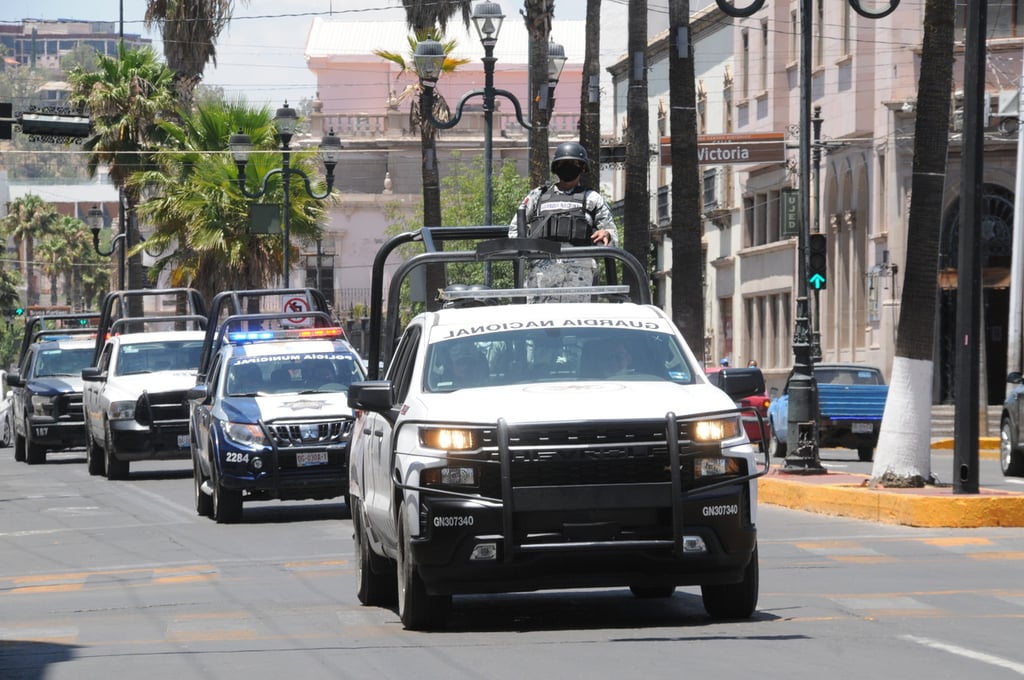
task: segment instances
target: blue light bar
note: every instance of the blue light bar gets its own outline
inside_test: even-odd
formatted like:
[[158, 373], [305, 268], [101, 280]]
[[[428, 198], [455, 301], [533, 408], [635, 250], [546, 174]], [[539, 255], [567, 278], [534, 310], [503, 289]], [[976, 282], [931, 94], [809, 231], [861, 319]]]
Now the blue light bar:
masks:
[[237, 344], [275, 339], [277, 336], [274, 331], [264, 331], [243, 331], [233, 332], [228, 334], [228, 339], [230, 343]]

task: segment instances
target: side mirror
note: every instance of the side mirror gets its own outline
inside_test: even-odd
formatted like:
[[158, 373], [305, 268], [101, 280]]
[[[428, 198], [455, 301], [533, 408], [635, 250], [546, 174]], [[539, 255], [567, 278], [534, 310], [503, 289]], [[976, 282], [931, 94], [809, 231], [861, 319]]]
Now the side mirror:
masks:
[[82, 380], [86, 382], [98, 382], [102, 380], [104, 374], [99, 368], [95, 367], [82, 368], [81, 374]]
[[765, 393], [765, 381], [762, 373], [758, 367], [749, 368], [725, 368], [718, 372], [718, 385], [724, 391], [735, 401], [748, 397]]
[[9, 386], [14, 387], [24, 387], [24, 382], [18, 372], [9, 372], [7, 376], [7, 382]]
[[373, 380], [353, 383], [348, 389], [348, 406], [353, 409], [383, 413], [393, 408], [392, 383], [388, 380]]
[[186, 390], [186, 399], [200, 403], [204, 403], [207, 401], [209, 394], [208, 386], [205, 384], [198, 384]]
[[771, 387], [769, 393], [770, 398], [774, 400], [778, 397], [779, 393], [779, 391], [778, 387]]
[[[1006, 378], [1006, 382], [1014, 384], [1020, 384], [1024, 379], [1021, 372], [1017, 371], [1013, 371], [1008, 374]], [[10, 384], [10, 375], [7, 380]]]

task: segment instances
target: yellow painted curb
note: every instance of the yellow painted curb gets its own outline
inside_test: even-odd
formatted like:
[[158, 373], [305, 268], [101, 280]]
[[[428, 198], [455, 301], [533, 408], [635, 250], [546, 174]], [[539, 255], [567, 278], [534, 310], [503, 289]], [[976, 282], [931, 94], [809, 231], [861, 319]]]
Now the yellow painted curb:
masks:
[[[1000, 441], [998, 437], [979, 437], [978, 445], [979, 451], [979, 457], [985, 459], [998, 459], [999, 455]], [[944, 450], [952, 450], [956, 444], [953, 438], [934, 440], [929, 448]]]
[[804, 482], [769, 476], [758, 480], [758, 497], [760, 502], [806, 511], [886, 523], [920, 527], [970, 528], [997, 526], [1012, 527], [1024, 527], [1024, 494], [992, 495], [954, 495], [951, 490], [940, 495], [925, 495], [909, 490], [874, 489], [854, 484], [823, 484], [819, 482]]

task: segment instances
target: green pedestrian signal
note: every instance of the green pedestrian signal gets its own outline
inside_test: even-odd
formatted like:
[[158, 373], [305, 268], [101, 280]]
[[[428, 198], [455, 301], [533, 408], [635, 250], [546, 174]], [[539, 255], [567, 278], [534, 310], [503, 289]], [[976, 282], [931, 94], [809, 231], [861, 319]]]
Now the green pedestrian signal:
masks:
[[813, 290], [822, 290], [827, 287], [827, 238], [825, 234], [810, 234], [808, 245], [808, 270], [807, 275], [809, 284]]
[[19, 306], [15, 310], [15, 316], [19, 317], [24, 316], [25, 311], [24, 308]]

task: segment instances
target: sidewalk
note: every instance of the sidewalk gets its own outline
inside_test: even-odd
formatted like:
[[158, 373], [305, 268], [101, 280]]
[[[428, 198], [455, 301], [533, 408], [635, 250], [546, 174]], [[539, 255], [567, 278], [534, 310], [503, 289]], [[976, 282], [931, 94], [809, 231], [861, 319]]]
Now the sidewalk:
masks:
[[[868, 487], [869, 475], [830, 472], [826, 474], [806, 475], [782, 473], [774, 462], [772, 470], [758, 481], [759, 502], [805, 511], [908, 526], [966, 528], [1003, 526], [1008, 527], [1024, 527], [1024, 491], [1014, 492], [981, 488], [978, 494], [954, 494], [952, 486], [928, 486], [921, 488], [896, 489]], [[999, 441], [995, 438], [979, 439], [979, 457], [997, 458]], [[936, 440], [931, 448], [952, 448], [952, 440]]]

